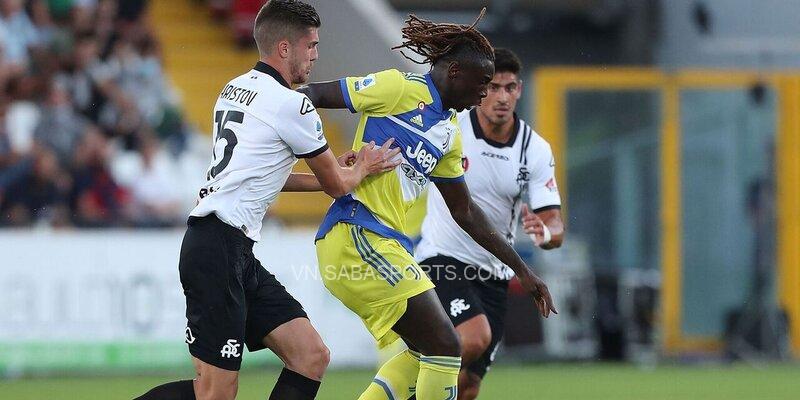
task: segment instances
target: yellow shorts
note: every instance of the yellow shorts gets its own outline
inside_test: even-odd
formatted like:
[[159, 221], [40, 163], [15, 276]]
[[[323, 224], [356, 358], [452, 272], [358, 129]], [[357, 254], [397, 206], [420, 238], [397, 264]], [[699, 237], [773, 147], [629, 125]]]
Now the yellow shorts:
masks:
[[339, 222], [324, 237], [316, 242], [316, 246], [321, 276], [326, 288], [346, 306], [362, 318], [367, 328], [375, 338], [380, 348], [387, 346], [397, 340], [400, 336], [391, 330], [394, 325], [406, 311], [408, 299], [434, 287], [434, 285], [408, 252], [395, 240], [380, 236], [359, 226]]

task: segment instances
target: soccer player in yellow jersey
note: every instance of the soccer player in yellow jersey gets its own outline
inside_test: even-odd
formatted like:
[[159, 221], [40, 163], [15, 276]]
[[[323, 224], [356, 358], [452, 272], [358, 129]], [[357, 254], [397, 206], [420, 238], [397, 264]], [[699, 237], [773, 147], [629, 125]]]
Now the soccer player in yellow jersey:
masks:
[[515, 271], [523, 287], [532, 294], [542, 315], [546, 317], [555, 310], [546, 284], [528, 268], [502, 235], [495, 232], [481, 210], [472, 202], [463, 177], [461, 142], [455, 111], [479, 105], [494, 74], [494, 53], [489, 41], [473, 26], [433, 23], [411, 15], [403, 29], [404, 42], [398, 48], [411, 50], [425, 58], [423, 62], [433, 65], [430, 73], [422, 75], [389, 70], [361, 77], [349, 77], [336, 81], [311, 84], [300, 89], [319, 108], [347, 108], [361, 114], [353, 146], [356, 151], [370, 141], [381, 145], [391, 138], [401, 149], [402, 163], [392, 171], [366, 178], [350, 193], [334, 201], [318, 231], [316, 244], [321, 273], [326, 288], [361, 318], [381, 348], [401, 337], [410, 347], [384, 364], [360, 400], [407, 399], [415, 394], [419, 400], [456, 400], [457, 382], [461, 362], [459, 338], [433, 290], [434, 286], [412, 257], [412, 243], [406, 235], [406, 213], [430, 180], [437, 185], [454, 220], [478, 243]]

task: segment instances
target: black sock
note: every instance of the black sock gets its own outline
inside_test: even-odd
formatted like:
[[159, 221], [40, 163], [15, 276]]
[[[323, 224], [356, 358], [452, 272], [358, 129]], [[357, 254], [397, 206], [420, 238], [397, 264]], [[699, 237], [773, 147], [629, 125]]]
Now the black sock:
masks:
[[313, 400], [316, 396], [321, 382], [311, 379], [291, 370], [284, 368], [281, 373], [270, 395], [269, 400]]
[[196, 400], [192, 380], [185, 380], [183, 381], [179, 381], [167, 383], [156, 387], [134, 400]]

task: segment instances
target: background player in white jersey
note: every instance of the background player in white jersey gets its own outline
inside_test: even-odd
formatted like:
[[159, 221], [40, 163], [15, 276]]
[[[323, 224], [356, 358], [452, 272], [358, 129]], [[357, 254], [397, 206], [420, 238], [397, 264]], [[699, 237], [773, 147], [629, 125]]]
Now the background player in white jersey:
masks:
[[[510, 50], [497, 48], [495, 52], [495, 72], [486, 96], [477, 108], [459, 113], [458, 120], [462, 135], [465, 178], [473, 200], [493, 224], [494, 229], [512, 243], [521, 212], [526, 232], [534, 236], [535, 243], [544, 250], [559, 247], [565, 233], [560, 213], [560, 199], [554, 176], [554, 160], [549, 144], [515, 115], [515, 106], [521, 94], [520, 61]], [[415, 256], [436, 285], [436, 293], [460, 336], [462, 347], [462, 370], [459, 377], [458, 399], [473, 399], [477, 397], [482, 379], [488, 370], [499, 342], [503, 335], [508, 283], [513, 276], [513, 271], [480, 246], [454, 222], [440, 193], [431, 186], [427, 206], [428, 212], [422, 226], [422, 239], [415, 251]]]
[[[290, 84], [306, 83], [317, 55], [319, 17], [313, 7], [295, 0], [272, 0], [262, 8], [256, 20], [254, 34], [261, 58], [254, 69], [230, 81], [221, 92], [214, 109], [214, 151], [205, 186], [200, 190], [198, 204], [192, 211], [180, 255], [180, 277], [187, 303], [186, 341], [198, 376], [192, 381], [171, 382], [153, 389], [139, 399], [235, 399], [244, 343], [251, 352], [269, 347], [286, 364], [269, 398], [283, 400], [314, 399], [330, 354], [301, 306], [252, 254], [252, 245], [259, 240], [262, 220], [268, 208], [282, 189], [296, 191], [322, 190], [334, 197], [348, 193], [368, 174], [392, 170], [398, 163], [387, 161], [399, 152], [369, 146], [356, 156], [352, 167], [341, 166], [350, 154], [337, 161], [329, 149], [323, 134], [321, 120], [310, 100], [304, 95], [291, 89]], [[298, 158], [304, 158], [315, 174], [290, 174]]]

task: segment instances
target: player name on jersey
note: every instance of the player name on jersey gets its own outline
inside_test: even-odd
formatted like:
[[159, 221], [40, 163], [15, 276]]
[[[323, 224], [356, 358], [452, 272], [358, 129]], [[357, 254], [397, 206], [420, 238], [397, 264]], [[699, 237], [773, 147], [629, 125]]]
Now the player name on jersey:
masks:
[[251, 104], [258, 94], [258, 92], [253, 90], [246, 89], [234, 86], [235, 85], [227, 84], [223, 90], [220, 95], [220, 98], [234, 102], [236, 102], [250, 106]]

